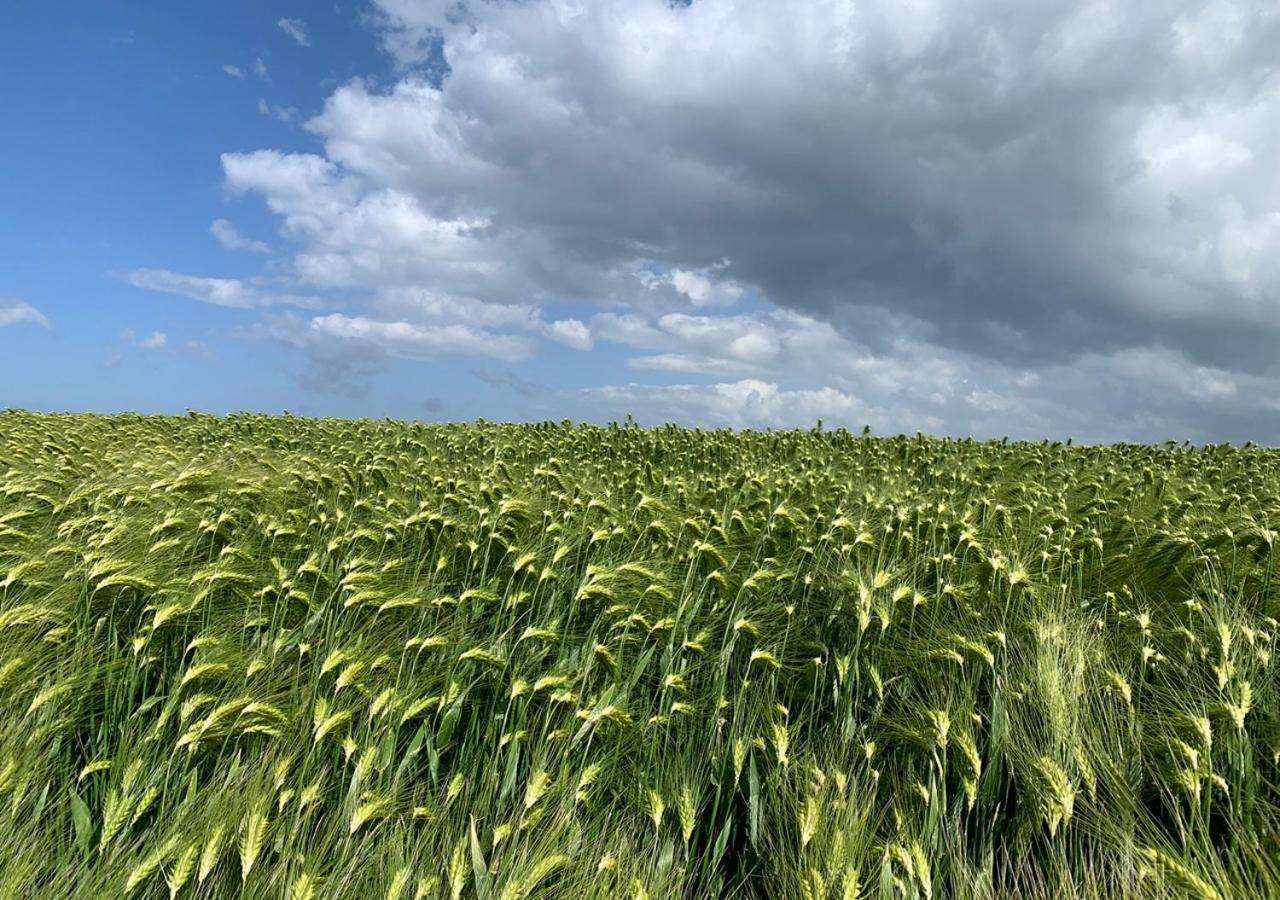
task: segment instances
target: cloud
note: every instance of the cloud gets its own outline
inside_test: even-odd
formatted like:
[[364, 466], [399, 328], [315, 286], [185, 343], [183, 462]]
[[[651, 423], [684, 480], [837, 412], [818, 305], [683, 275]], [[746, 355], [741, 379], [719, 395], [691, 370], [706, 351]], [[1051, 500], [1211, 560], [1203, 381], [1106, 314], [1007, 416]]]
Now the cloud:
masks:
[[270, 253], [270, 248], [265, 242], [244, 238], [227, 219], [215, 219], [210, 226], [210, 232], [224, 249], [235, 251], [243, 251], [262, 254]]
[[260, 57], [255, 59], [253, 70], [256, 76], [262, 80], [268, 82], [271, 80], [268, 68], [263, 60]]
[[[1250, 297], [1280, 286], [1264, 249], [1280, 199], [1275, 140], [1265, 129], [1280, 111], [1280, 82], [1270, 76], [1264, 48], [1280, 34], [1280, 11], [1270, 4], [1220, 3], [1235, 15], [1205, 16], [1200, 3], [1177, 3], [1150, 15], [1119, 7], [1043, 2], [1015, 17], [1000, 2], [926, 3], [910, 18], [895, 4], [817, 0], [798, 13], [769, 3], [705, 0], [689, 5], [605, 0], [577, 10], [540, 3], [382, 3], [401, 62], [413, 63], [431, 42], [442, 38], [450, 71], [439, 91], [406, 79], [385, 93], [355, 83], [337, 91], [315, 126], [331, 160], [437, 207], [498, 209], [504, 232], [537, 231], [563, 256], [591, 258], [604, 270], [644, 251], [677, 274], [729, 261], [721, 273], [777, 302], [861, 331], [863, 310], [886, 311], [946, 344], [990, 356], [1063, 357], [1075, 346], [1120, 347], [1153, 329], [1204, 362], [1239, 360], [1218, 346], [1249, 324], [1276, 335], [1274, 320]], [[1254, 340], [1252, 364], [1265, 362]], [[1169, 214], [1175, 197], [1185, 212]]]
[[182, 351], [188, 356], [193, 358], [206, 359], [211, 358], [213, 354], [209, 346], [203, 341], [196, 339], [186, 339], [182, 345]]
[[535, 343], [527, 336], [494, 331], [487, 328], [457, 322], [425, 325], [402, 320], [380, 320], [337, 313], [304, 317], [292, 312], [270, 314], [248, 325], [232, 329], [231, 334], [246, 340], [269, 341], [302, 353], [308, 366], [298, 379], [306, 388], [328, 392], [337, 391], [357, 398], [365, 392], [363, 380], [388, 359], [420, 361], [451, 357], [481, 357], [502, 362], [518, 362], [529, 358], [535, 350]]
[[1280, 295], [1280, 77], [1270, 50], [1280, 42], [1280, 7], [1260, 0], [1175, 0], [1158, 6], [1041, 0], [1015, 7], [999, 0], [913, 3], [910, 16], [890, 0], [817, 0], [797, 6], [754, 0], [597, 0], [591, 4], [508, 0], [376, 0], [378, 29], [399, 73], [388, 83], [354, 80], [338, 87], [305, 126], [321, 146], [309, 154], [266, 149], [221, 157], [228, 189], [262, 200], [295, 250], [277, 265], [305, 289], [348, 297], [345, 319], [368, 323], [359, 336], [313, 335], [309, 358], [363, 372], [350, 361], [433, 350], [430, 335], [449, 328], [501, 337], [528, 354], [574, 348], [620, 362], [616, 380], [642, 379], [563, 401], [601, 405], [653, 397], [721, 421], [794, 421], [793, 411], [818, 408], [905, 430], [1138, 437], [1280, 435], [1265, 398], [1280, 394], [1275, 298]]
[[258, 102], [258, 109], [260, 113], [271, 116], [282, 122], [289, 123], [295, 122], [299, 117], [299, 110], [294, 107], [285, 107], [268, 103], [264, 98], [260, 98]]
[[50, 322], [39, 310], [27, 303], [15, 297], [0, 295], [0, 327], [22, 323], [28, 323], [42, 326], [46, 328], [50, 327]]
[[[839, 377], [852, 374], [871, 353], [866, 347], [841, 334], [831, 324], [802, 314], [776, 308], [732, 315], [713, 315], [672, 312], [650, 317], [634, 313], [602, 313], [592, 317], [591, 326], [596, 338], [650, 353], [630, 358], [631, 367], [721, 374], [731, 371], [741, 374], [776, 375], [807, 373], [813, 376]], [[896, 354], [906, 353], [906, 347], [897, 347]]]
[[207, 277], [180, 274], [168, 270], [140, 268], [126, 274], [126, 281], [136, 287], [154, 291], [175, 294], [217, 306], [240, 309], [253, 309], [279, 304], [284, 304], [302, 307], [313, 307], [319, 304], [315, 298], [265, 290], [239, 279]]
[[232, 308], [250, 309], [260, 305], [253, 289], [238, 279], [213, 278], [185, 275], [162, 269], [137, 269], [127, 274], [126, 279], [133, 286], [154, 291], [177, 294], [214, 305]]
[[[1037, 366], [1018, 360], [992, 360], [900, 335], [881, 351], [841, 334], [828, 323], [788, 311], [774, 309], [729, 316], [599, 314], [590, 321], [595, 340], [645, 352], [627, 358], [630, 369], [653, 376], [692, 376], [776, 384], [783, 393], [796, 385], [825, 385], [862, 402], [856, 410], [866, 421], [842, 420], [836, 407], [823, 418], [850, 427], [870, 423], [879, 431], [927, 431], [959, 435], [1074, 438], [1089, 441], [1189, 438], [1200, 440], [1247, 439], [1262, 434], [1280, 434], [1280, 405], [1267, 399], [1280, 395], [1280, 379], [1198, 364], [1179, 351], [1152, 342], [1111, 352], [1088, 351], [1073, 359]], [[593, 409], [604, 409], [610, 399], [660, 411], [669, 400], [669, 386], [632, 382], [619, 389], [586, 394]], [[782, 428], [793, 422], [791, 411], [805, 406], [758, 405], [752, 421]], [[724, 399], [705, 384], [687, 384], [681, 393], [687, 409], [708, 409], [706, 397]], [[770, 408], [788, 412], [766, 422], [764, 415]]]
[[546, 330], [549, 337], [573, 349], [584, 351], [590, 351], [594, 345], [593, 337], [588, 327], [578, 319], [571, 318], [552, 322], [548, 325]]
[[299, 45], [305, 47], [310, 46], [310, 39], [305, 21], [294, 18], [280, 18], [275, 24]]
[[532, 355], [532, 347], [528, 340], [519, 336], [500, 334], [459, 324], [453, 324], [436, 327], [423, 326], [404, 321], [383, 322], [361, 317], [349, 317], [338, 313], [311, 318], [309, 325], [309, 338], [319, 341], [362, 343], [398, 358], [422, 360], [448, 355], [464, 355], [485, 356], [509, 362], [519, 361]]
[[718, 273], [729, 266], [727, 260], [717, 264], [697, 269], [670, 268], [666, 271], [638, 268], [636, 275], [638, 280], [647, 290], [660, 292], [666, 289], [676, 296], [682, 298], [696, 308], [723, 307], [736, 305], [747, 293], [737, 281], [720, 279]]
[[[107, 354], [103, 361], [103, 366], [107, 368], [117, 368], [124, 364], [127, 358], [136, 351], [142, 351], [150, 353], [160, 353], [169, 350], [169, 337], [164, 331], [154, 330], [140, 337], [134, 329], [126, 328], [118, 332], [118, 341], [108, 348]], [[190, 348], [184, 348], [190, 353]]]
[[684, 384], [665, 386], [624, 385], [585, 389], [581, 394], [588, 405], [611, 411], [618, 420], [630, 414], [643, 424], [675, 423], [684, 425], [741, 428], [793, 428], [810, 427], [819, 419], [838, 426], [870, 424], [872, 419], [883, 421], [886, 415], [881, 411], [868, 408], [855, 397], [830, 387], [786, 390], [771, 382], [747, 379], [706, 385]]
[[501, 251], [484, 235], [492, 223], [482, 217], [450, 217], [433, 214], [408, 193], [389, 188], [372, 189], [323, 158], [309, 154], [282, 154], [271, 150], [246, 154], [225, 154], [222, 159], [228, 187], [235, 193], [256, 192], [264, 195], [271, 209], [282, 216], [284, 234], [305, 244], [293, 262], [303, 278], [327, 287], [361, 287], [398, 286], [445, 281], [460, 294], [468, 287], [497, 299], [496, 280], [502, 271]]
[[244, 79], [245, 75], [242, 69], [234, 65], [228, 64], [222, 64], [222, 70], [229, 76], [238, 79]]

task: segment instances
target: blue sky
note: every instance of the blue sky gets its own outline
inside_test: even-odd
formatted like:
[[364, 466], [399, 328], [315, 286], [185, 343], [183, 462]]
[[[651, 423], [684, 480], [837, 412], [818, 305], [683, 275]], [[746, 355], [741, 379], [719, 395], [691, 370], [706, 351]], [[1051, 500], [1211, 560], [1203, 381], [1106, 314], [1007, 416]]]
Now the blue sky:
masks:
[[[305, 151], [317, 143], [293, 124], [258, 112], [258, 103], [314, 111], [334, 85], [358, 75], [386, 76], [391, 67], [372, 32], [360, 24], [366, 9], [325, 5], [243, 2], [78, 4], [73, 11], [51, 4], [14, 4], [0, 14], [0, 67], [10, 88], [2, 102], [9, 133], [0, 155], [0, 245], [0, 293], [20, 297], [43, 312], [53, 327], [4, 331], [0, 371], [4, 405], [43, 409], [163, 411], [310, 408], [317, 413], [387, 415], [403, 411], [401, 396], [373, 406], [379, 391], [346, 406], [300, 395], [279, 357], [221, 335], [241, 318], [214, 307], [137, 289], [124, 280], [128, 270], [157, 264], [227, 276], [248, 276], [261, 268], [259, 259], [225, 252], [209, 232], [211, 220], [233, 215], [245, 230], [271, 232], [272, 219], [258, 204], [230, 199], [221, 185], [220, 152], [266, 146]], [[305, 13], [311, 46], [301, 47], [275, 23]], [[166, 335], [165, 352], [143, 351], [137, 344], [158, 330]], [[243, 77], [228, 75], [223, 66], [237, 67]]]
[[1280, 79], [1270, 50], [1280, 38], [1280, 9], [1250, 0], [1177, 0], [1154, 12], [1118, 2], [1035, 1], [1014, 15], [998, 0], [953, 3], [817, 0], [798, 10], [762, 0], [527, 0], [363, 0], [343, 3], [8, 4], [0, 18], [0, 405], [50, 410], [259, 411], [427, 419], [621, 419], [730, 427], [806, 427], [816, 421], [875, 430], [1098, 440], [1280, 440], [1280, 135]]

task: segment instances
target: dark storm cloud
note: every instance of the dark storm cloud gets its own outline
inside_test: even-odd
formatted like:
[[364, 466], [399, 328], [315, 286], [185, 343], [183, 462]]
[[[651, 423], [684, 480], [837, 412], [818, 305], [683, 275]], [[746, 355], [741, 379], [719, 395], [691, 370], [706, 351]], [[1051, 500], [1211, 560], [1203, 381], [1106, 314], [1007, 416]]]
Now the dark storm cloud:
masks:
[[[1048, 2], [732, 4], [701, 0], [684, 10], [646, 3], [472, 4], [384, 3], [402, 48], [435, 27], [453, 71], [441, 92], [420, 98], [341, 93], [317, 125], [335, 159], [414, 191], [439, 210], [486, 209], [501, 232], [531, 232], [556, 255], [610, 271], [638, 255], [693, 267], [730, 259], [726, 274], [761, 289], [770, 300], [854, 328], [867, 322], [858, 307], [889, 309], [941, 344], [989, 357], [1052, 361], [1160, 340], [1205, 363], [1259, 369], [1276, 334], [1274, 252], [1280, 196], [1273, 124], [1280, 109], [1273, 48], [1280, 45], [1280, 17], [1274, 4], [1237, 2], [1156, 4]], [[389, 104], [418, 108], [456, 164], [452, 173], [435, 147], [370, 136], [352, 145], [361, 113], [367, 123]], [[599, 283], [578, 283], [532, 267], [533, 280], [549, 291], [591, 295]]]

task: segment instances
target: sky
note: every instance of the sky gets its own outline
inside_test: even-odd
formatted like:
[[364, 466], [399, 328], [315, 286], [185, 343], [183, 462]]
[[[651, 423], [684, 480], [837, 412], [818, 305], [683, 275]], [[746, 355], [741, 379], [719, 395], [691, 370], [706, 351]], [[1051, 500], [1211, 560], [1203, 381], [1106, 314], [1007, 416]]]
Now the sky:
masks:
[[0, 27], [0, 407], [58, 411], [263, 412], [436, 421], [573, 419], [738, 428], [826, 428], [1040, 439], [1280, 443], [1280, 54], [1280, 5], [1271, 0], [806, 0], [423, 0], [6, 3]]

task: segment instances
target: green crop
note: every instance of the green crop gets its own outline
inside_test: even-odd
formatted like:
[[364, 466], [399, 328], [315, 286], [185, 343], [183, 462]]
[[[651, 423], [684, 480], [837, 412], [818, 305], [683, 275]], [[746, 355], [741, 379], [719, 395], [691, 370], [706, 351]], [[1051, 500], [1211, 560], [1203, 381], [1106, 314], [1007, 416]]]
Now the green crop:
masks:
[[52, 416], [0, 414], [0, 897], [522, 898], [1259, 897], [1280, 895], [1280, 725], [1276, 665], [1280, 453], [1251, 447], [1099, 446], [866, 437], [841, 431], [766, 433], [556, 425], [430, 425], [269, 417]]

